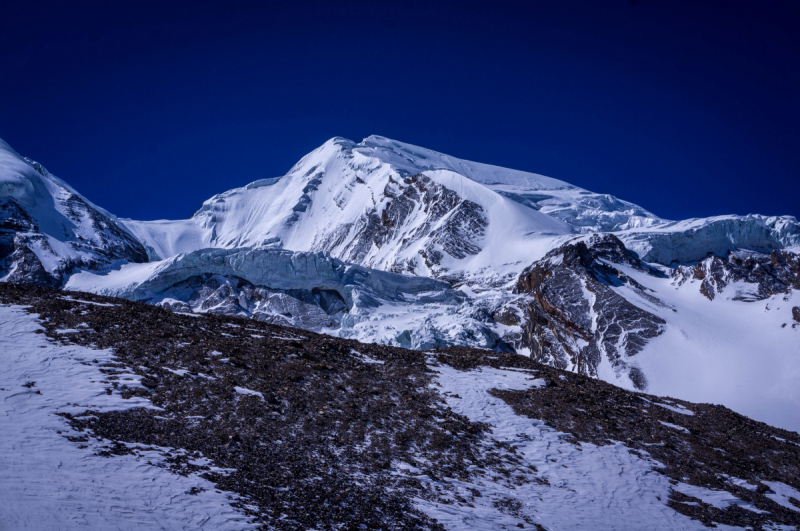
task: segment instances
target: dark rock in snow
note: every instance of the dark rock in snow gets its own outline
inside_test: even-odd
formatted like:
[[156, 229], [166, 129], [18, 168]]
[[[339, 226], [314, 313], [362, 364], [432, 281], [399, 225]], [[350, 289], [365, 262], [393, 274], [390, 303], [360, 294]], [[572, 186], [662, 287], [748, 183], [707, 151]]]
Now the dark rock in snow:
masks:
[[662, 333], [666, 321], [634, 305], [613, 290], [612, 286], [627, 284], [644, 298], [659, 302], [634, 280], [615, 268], [611, 263], [625, 264], [655, 276], [666, 276], [661, 272], [642, 262], [613, 235], [589, 236], [586, 241], [568, 244], [553, 250], [522, 273], [517, 282], [516, 293], [531, 294], [522, 328], [521, 346], [530, 348], [532, 357], [538, 361], [562, 368], [574, 367], [580, 374], [596, 375], [602, 357], [607, 358], [615, 370], [626, 373], [637, 388], [646, 389], [646, 377], [628, 359], [641, 351], [648, 341]]

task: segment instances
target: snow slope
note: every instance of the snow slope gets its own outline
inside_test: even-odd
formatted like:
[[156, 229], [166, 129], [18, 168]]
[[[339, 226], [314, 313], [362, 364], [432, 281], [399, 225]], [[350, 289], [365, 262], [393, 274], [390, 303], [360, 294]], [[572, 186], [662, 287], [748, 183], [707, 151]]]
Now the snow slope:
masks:
[[[231, 530], [254, 529], [246, 517], [230, 506], [229, 494], [217, 491], [212, 483], [193, 475], [183, 477], [158, 466], [162, 453], [172, 449], [129, 446], [134, 449], [133, 455], [121, 455], [111, 459], [97, 455], [110, 441], [87, 440], [83, 449], [66, 437], [80, 437], [58, 413], [78, 415], [90, 407], [98, 411], [111, 411], [139, 407], [152, 407], [148, 400], [140, 398], [122, 399], [117, 393], [107, 395], [103, 381], [108, 376], [100, 372], [100, 364], [114, 361], [114, 354], [107, 350], [94, 350], [73, 345], [63, 346], [47, 340], [34, 316], [18, 306], [0, 306], [0, 394], [3, 406], [0, 412], [0, 511], [0, 530], [46, 530], [98, 529]], [[120, 379], [130, 387], [138, 385], [139, 376], [121, 374]], [[193, 489], [205, 489], [197, 494], [188, 494]]]
[[[579, 446], [561, 439], [565, 435], [538, 421], [516, 415], [511, 407], [487, 392], [492, 389], [535, 389], [545, 383], [527, 371], [483, 368], [475, 371], [459, 371], [446, 365], [437, 369], [439, 388], [451, 409], [475, 422], [486, 422], [492, 425], [491, 439], [514, 445], [526, 465], [535, 467], [537, 477], [545, 481], [517, 482], [513, 489], [508, 488], [509, 480], [489, 475], [471, 484], [448, 478], [444, 479], [468, 495], [473, 488], [481, 493], [472, 507], [459, 504], [445, 505], [419, 500], [416, 506], [451, 530], [492, 530], [513, 529], [519, 524], [526, 528], [535, 523], [546, 529], [641, 530], [707, 530], [703, 524], [678, 513], [667, 505], [672, 487], [668, 477], [653, 470], [661, 465], [650, 458], [636, 456], [622, 443], [602, 447], [584, 443]], [[518, 503], [517, 516], [501, 510], [494, 502], [500, 497], [509, 497]], [[708, 498], [714, 496], [715, 491], [691, 486], [695, 497]], [[723, 506], [738, 500], [724, 492], [727, 496]], [[718, 523], [717, 529], [738, 529]], [[418, 476], [419, 481], [430, 481], [427, 476]], [[524, 466], [516, 470], [523, 474]]]
[[[650, 342], [633, 360], [648, 377], [648, 393], [664, 396], [672, 396], [695, 402], [722, 404], [738, 412], [771, 425], [800, 432], [800, 329], [793, 326], [792, 308], [800, 305], [800, 295], [797, 291], [774, 295], [764, 300], [749, 302], [733, 299], [737, 294], [750, 288], [746, 285], [730, 286], [711, 301], [699, 291], [700, 280], [692, 280], [677, 287], [670, 278], [657, 278], [623, 265], [615, 266], [653, 292], [664, 304], [653, 304], [625, 285], [616, 290], [631, 302], [663, 318], [667, 323], [664, 333]], [[599, 376], [605, 380], [632, 389], [630, 382], [617, 376], [609, 367]]]

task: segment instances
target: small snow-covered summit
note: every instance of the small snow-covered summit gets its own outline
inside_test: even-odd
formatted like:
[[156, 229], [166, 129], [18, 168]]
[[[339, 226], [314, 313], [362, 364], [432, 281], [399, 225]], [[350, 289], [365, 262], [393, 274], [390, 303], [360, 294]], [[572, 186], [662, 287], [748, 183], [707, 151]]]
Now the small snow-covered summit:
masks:
[[94, 205], [67, 184], [48, 172], [41, 164], [21, 156], [5, 142], [0, 139], [0, 279], [17, 282], [43, 284], [59, 286], [75, 268], [98, 269], [111, 265], [116, 260], [139, 262], [148, 260], [144, 248], [112, 215]]

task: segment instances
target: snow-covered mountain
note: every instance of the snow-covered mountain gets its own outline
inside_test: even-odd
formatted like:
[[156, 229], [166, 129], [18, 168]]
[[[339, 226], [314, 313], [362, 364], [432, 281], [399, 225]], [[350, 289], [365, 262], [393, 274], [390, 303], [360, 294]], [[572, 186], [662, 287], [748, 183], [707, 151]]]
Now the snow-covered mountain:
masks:
[[146, 262], [148, 257], [142, 244], [119, 223], [114, 216], [94, 205], [65, 183], [48, 172], [40, 163], [19, 156], [5, 141], [0, 140], [0, 279], [15, 282], [24, 282], [60, 286], [73, 271], [79, 268], [94, 270], [110, 266], [117, 261], [130, 262]]
[[[578, 189], [553, 179], [462, 161], [375, 136], [358, 144], [341, 138], [332, 139], [302, 159], [283, 178], [261, 180], [210, 198], [189, 221], [124, 222], [145, 243], [152, 254], [162, 258], [210, 247], [230, 248], [272, 246], [299, 251], [324, 251], [342, 260], [372, 268], [432, 277], [464, 276], [484, 267], [496, 271], [512, 263], [528, 262], [532, 246], [544, 252], [553, 236], [572, 233], [569, 224], [522, 204], [484, 184], [488, 179], [502, 184], [501, 189], [551, 190], [569, 197], [577, 195]], [[520, 185], [507, 185], [516, 180]]]
[[[544, 176], [466, 161], [374, 135], [358, 143], [335, 137], [304, 157], [283, 177], [262, 179], [210, 198], [190, 220], [121, 221], [93, 206], [39, 166], [4, 148], [1, 183], [28, 182], [42, 192], [19, 193], [24, 187], [4, 184], [2, 196], [8, 205], [19, 205], [32, 221], [27, 225], [22, 214], [5, 215], [6, 261], [5, 277], [142, 300], [174, 310], [234, 314], [366, 341], [422, 349], [460, 345], [523, 352], [549, 364], [605, 379], [621, 386], [699, 401], [721, 402], [755, 418], [800, 431], [800, 266], [800, 225], [794, 217], [728, 216], [680, 221], [664, 220], [636, 205]], [[33, 256], [44, 265], [42, 275], [25, 266]], [[85, 210], [64, 210], [79, 199]]]

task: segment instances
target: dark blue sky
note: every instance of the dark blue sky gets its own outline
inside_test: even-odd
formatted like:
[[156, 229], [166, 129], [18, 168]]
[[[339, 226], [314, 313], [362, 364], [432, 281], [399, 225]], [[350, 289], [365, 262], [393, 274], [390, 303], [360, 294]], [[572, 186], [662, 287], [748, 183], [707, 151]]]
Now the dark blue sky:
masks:
[[800, 214], [800, 19], [796, 2], [713, 0], [560, 0], [518, 3], [416, 2], [256, 2], [29, 2], [0, 2], [0, 135], [20, 152], [38, 160], [93, 201], [120, 216], [144, 219], [188, 217], [211, 195], [260, 178], [282, 175], [303, 155], [334, 135], [357, 140], [376, 133], [472, 160], [537, 172], [632, 201], [666, 218], [681, 218], [729, 213]]

